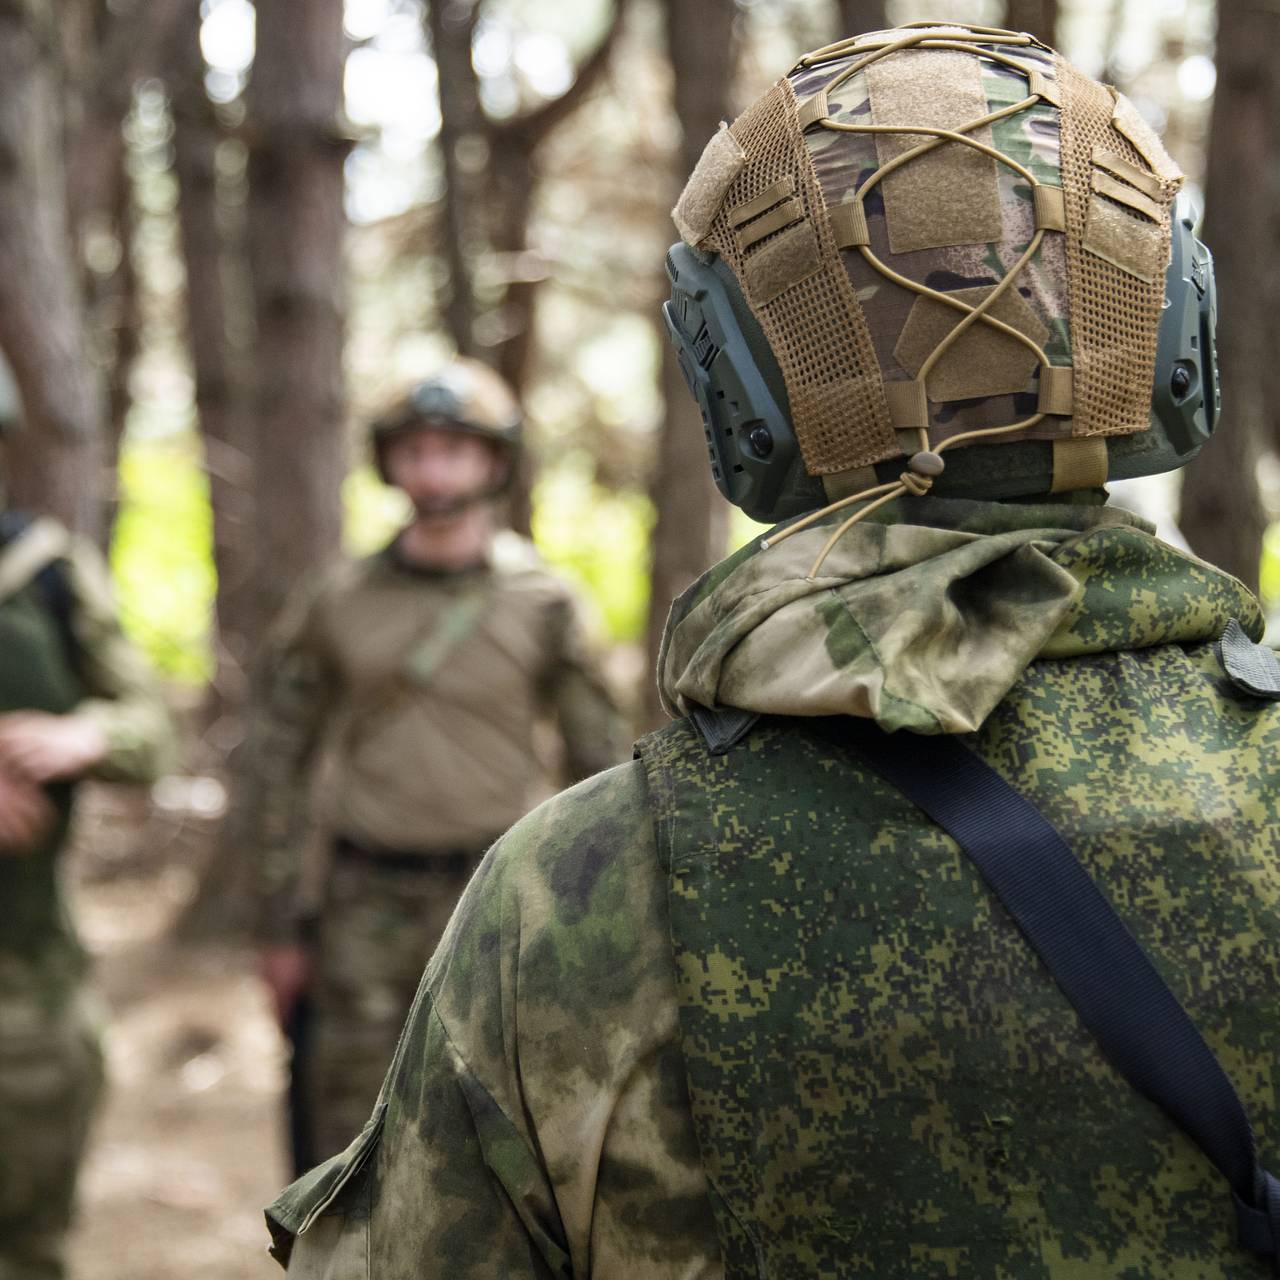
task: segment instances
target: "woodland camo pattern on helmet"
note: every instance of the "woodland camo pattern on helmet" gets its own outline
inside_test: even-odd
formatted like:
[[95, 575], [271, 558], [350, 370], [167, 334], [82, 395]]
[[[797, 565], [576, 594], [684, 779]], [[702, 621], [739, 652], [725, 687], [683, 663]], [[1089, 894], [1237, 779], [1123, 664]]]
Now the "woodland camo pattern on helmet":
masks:
[[727, 262], [781, 369], [796, 435], [808, 474], [828, 477], [948, 443], [997, 443], [1127, 435], [1147, 430], [1174, 199], [1182, 174], [1124, 96], [1089, 79], [1027, 35], [984, 28], [918, 25], [859, 37], [808, 55], [772, 90], [713, 140], [674, 213], [684, 242]]

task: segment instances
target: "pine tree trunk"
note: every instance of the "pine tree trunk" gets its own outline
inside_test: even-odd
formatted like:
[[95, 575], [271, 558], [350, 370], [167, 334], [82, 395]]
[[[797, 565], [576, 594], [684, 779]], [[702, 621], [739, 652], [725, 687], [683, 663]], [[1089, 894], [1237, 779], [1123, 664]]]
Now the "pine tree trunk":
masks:
[[23, 404], [25, 431], [6, 450], [6, 486], [13, 505], [54, 515], [80, 533], [98, 540], [103, 525], [102, 472], [106, 431], [106, 399], [101, 372], [92, 357], [85, 304], [69, 218], [62, 99], [52, 12], [34, 0], [0, 0], [0, 346], [11, 365]]
[[1261, 445], [1280, 446], [1268, 377], [1276, 363], [1274, 318], [1280, 301], [1279, 238], [1276, 225], [1277, 175], [1280, 171], [1280, 93], [1276, 86], [1273, 50], [1280, 46], [1280, 10], [1256, 7], [1243, 0], [1222, 0], [1219, 6], [1217, 85], [1210, 124], [1204, 238], [1215, 256], [1220, 301], [1218, 347], [1224, 412], [1215, 438], [1185, 471], [1180, 524], [1195, 552], [1257, 589], [1264, 518], [1256, 475], [1257, 458]]
[[[662, 386], [666, 408], [652, 490], [657, 514], [652, 543], [651, 590], [647, 644], [651, 670], [655, 668], [660, 642], [671, 602], [724, 551], [727, 507], [713, 485], [701, 416], [684, 382], [664, 330], [660, 336], [663, 352]], [[691, 173], [707, 143], [729, 111], [735, 7], [731, 0], [705, 0], [695, 7], [680, 0], [665, 0], [668, 46], [673, 73], [676, 112], [682, 127], [682, 142], [677, 157], [677, 189]], [[661, 720], [656, 689], [651, 682], [644, 712], [650, 725]]]
[[340, 489], [344, 464], [343, 334], [345, 305], [343, 167], [348, 144], [341, 131], [344, 52], [342, 0], [311, 0], [303, 6], [284, 0], [258, 0], [256, 57], [248, 90], [249, 168], [248, 242], [256, 318], [254, 416], [256, 478], [261, 492], [271, 499], [257, 503], [258, 567], [255, 576], [255, 630], [268, 626], [299, 579], [337, 554], [340, 543]]
[[478, 78], [472, 64], [472, 40], [478, 15], [477, 0], [452, 5], [443, 0], [430, 0], [425, 7], [426, 28], [437, 70], [441, 119], [439, 142], [444, 184], [442, 195], [442, 250], [449, 276], [448, 293], [443, 309], [444, 323], [460, 355], [477, 355], [474, 330], [475, 306], [470, 260], [477, 229], [471, 215], [477, 207], [473, 192], [476, 182], [475, 165], [467, 162], [485, 143], [486, 125], [480, 102]]
[[886, 16], [884, 0], [837, 0], [838, 21], [840, 29], [835, 38], [843, 39], [886, 28], [889, 24]]
[[[340, 544], [345, 412], [343, 365], [345, 227], [343, 165], [348, 143], [341, 128], [344, 55], [342, 0], [311, 0], [303, 6], [284, 0], [257, 0], [256, 54], [247, 95], [248, 175], [247, 239], [255, 324], [251, 408], [256, 558], [248, 608], [251, 653], [299, 581], [338, 555]], [[246, 861], [236, 825], [254, 806], [253, 762], [239, 749], [229, 759], [232, 804], [217, 853], [178, 929], [187, 938], [244, 930], [251, 920], [255, 869]], [[250, 696], [260, 674], [250, 669]]]
[[[178, 183], [178, 215], [186, 279], [185, 302], [187, 340], [194, 379], [198, 430], [202, 436], [209, 487], [217, 584], [215, 641], [217, 662], [209, 714], [237, 714], [244, 700], [253, 623], [252, 617], [254, 570], [252, 441], [248, 431], [241, 364], [243, 353], [233, 349], [232, 326], [229, 321], [228, 255], [224, 225], [233, 210], [221, 207], [217, 161], [221, 130], [204, 87], [205, 64], [199, 47], [199, 11], [192, 3], [175, 38], [168, 77], [174, 122], [174, 167]], [[248, 299], [235, 297], [243, 307]]]
[[1056, 48], [1057, 0], [1008, 0], [1006, 26], [1012, 30], [1027, 32], [1049, 46]]

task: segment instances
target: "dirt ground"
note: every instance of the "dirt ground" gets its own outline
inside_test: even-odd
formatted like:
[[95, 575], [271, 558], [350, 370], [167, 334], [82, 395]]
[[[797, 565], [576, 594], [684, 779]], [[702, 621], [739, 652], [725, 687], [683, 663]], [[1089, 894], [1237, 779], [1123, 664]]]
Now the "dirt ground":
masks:
[[73, 908], [83, 937], [94, 958], [97, 989], [105, 1006], [109, 1084], [81, 1181], [79, 1216], [71, 1247], [71, 1280], [268, 1280], [282, 1274], [268, 1256], [261, 1209], [287, 1180], [278, 1106], [284, 1067], [280, 1041], [252, 972], [252, 955], [244, 946], [179, 944], [170, 935], [171, 925], [193, 891], [197, 868], [207, 854], [219, 806], [218, 787], [212, 779], [172, 779], [154, 807], [145, 796], [100, 788], [86, 797], [71, 865]]

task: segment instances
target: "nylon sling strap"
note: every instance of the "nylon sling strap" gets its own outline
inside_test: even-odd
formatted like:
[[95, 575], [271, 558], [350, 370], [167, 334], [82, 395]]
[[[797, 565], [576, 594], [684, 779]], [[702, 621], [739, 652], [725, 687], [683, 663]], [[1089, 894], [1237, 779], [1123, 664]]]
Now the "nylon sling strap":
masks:
[[865, 765], [903, 793], [962, 847], [1038, 954], [1108, 1058], [1138, 1092], [1161, 1107], [1198, 1146], [1230, 1184], [1235, 1202], [1239, 1242], [1245, 1249], [1272, 1256], [1275, 1275], [1280, 1276], [1280, 1182], [1259, 1164], [1253, 1131], [1234, 1087], [1191, 1019], [1069, 846], [1038, 809], [978, 756], [952, 737], [886, 733], [871, 721], [843, 717], [827, 724], [834, 739], [853, 749]]

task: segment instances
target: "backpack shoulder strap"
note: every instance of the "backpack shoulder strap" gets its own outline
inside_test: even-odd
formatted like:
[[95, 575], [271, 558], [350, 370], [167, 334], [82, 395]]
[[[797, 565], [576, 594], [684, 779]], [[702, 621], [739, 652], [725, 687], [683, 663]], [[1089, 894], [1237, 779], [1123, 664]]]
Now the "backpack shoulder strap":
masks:
[[64, 529], [54, 521], [36, 518], [24, 512], [0, 511], [0, 600], [30, 585], [34, 587], [54, 622], [66, 657], [74, 671], [81, 671], [81, 651], [75, 632], [76, 597], [69, 578], [66, 557], [68, 537]]

